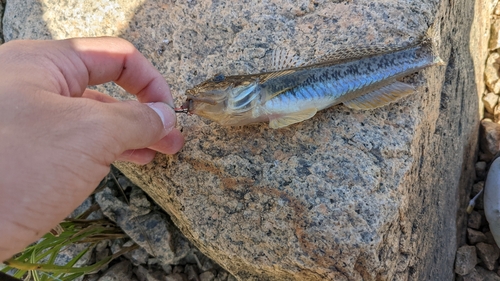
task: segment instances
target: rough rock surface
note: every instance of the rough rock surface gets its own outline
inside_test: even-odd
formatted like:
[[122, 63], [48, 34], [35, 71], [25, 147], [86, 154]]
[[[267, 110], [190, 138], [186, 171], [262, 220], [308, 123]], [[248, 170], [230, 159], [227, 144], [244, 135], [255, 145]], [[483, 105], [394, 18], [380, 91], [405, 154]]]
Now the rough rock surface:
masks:
[[492, 22], [491, 29], [491, 34], [489, 44], [489, 49], [491, 50], [495, 50], [499, 48], [500, 48], [500, 35], [499, 37], [500, 31], [500, 20], [497, 19]]
[[0, 44], [4, 43], [2, 23], [3, 14], [5, 5], [5, 0], [0, 0]]
[[483, 97], [482, 100], [484, 104], [485, 108], [485, 110], [489, 113], [493, 114], [495, 110], [495, 106], [498, 104], [499, 96], [496, 94], [491, 92], [487, 92]]
[[464, 276], [460, 276], [455, 280], [460, 281], [484, 281], [484, 277], [479, 274], [476, 269], [473, 269], [470, 273]]
[[459, 275], [466, 275], [471, 273], [477, 263], [476, 251], [476, 247], [472, 246], [461, 246], [457, 251], [455, 261], [455, 272]]
[[[485, 90], [485, 83], [484, 76], [485, 72], [486, 60], [489, 54], [489, 50], [488, 47], [491, 33], [492, 15], [497, 4], [498, 0], [476, 0], [474, 3], [474, 16], [470, 33], [470, 42], [469, 47], [474, 66], [474, 71], [477, 93], [481, 97]], [[480, 99], [478, 110], [480, 114], [480, 119], [483, 119], [483, 108], [482, 102]]]
[[500, 93], [500, 76], [499, 72], [500, 60], [500, 55], [496, 52], [494, 52], [489, 55], [486, 65], [485, 72], [485, 79], [486, 85], [490, 91], [494, 92], [495, 93]]
[[135, 281], [132, 277], [132, 269], [131, 265], [129, 261], [123, 261], [114, 265], [108, 270], [106, 274], [99, 278], [98, 281]]
[[467, 236], [469, 244], [474, 245], [481, 242], [486, 242], [487, 240], [487, 238], [485, 234], [479, 231], [469, 228], [467, 228]]
[[[456, 218], [461, 190], [470, 185], [476, 139], [478, 99], [472, 73], [464, 70], [474, 68], [468, 45], [470, 24], [474, 11], [471, 1], [426, 0], [422, 1], [285, 1], [188, 1], [184, 3], [165, 1], [96, 1], [86, 2], [41, 0], [11, 0], [7, 5], [4, 30], [6, 39], [27, 38], [62, 38], [78, 36], [119, 35], [131, 41], [165, 75], [180, 103], [186, 89], [217, 73], [234, 74], [257, 72], [268, 69], [269, 52], [277, 48], [298, 50], [304, 60], [323, 55], [333, 49], [372, 44], [406, 45], [420, 38], [434, 20], [443, 18], [440, 53], [448, 66], [429, 68], [406, 79], [417, 86], [418, 92], [396, 104], [372, 111], [355, 111], [339, 106], [320, 112], [313, 119], [279, 130], [271, 130], [265, 124], [237, 128], [224, 128], [194, 116], [181, 116], [179, 121], [186, 138], [186, 147], [176, 156], [158, 156], [152, 164], [142, 167], [121, 163], [117, 165], [168, 212], [187, 237], [204, 252], [242, 280], [322, 280], [326, 279], [345, 280], [374, 279], [447, 280], [452, 278], [457, 238], [465, 240], [465, 229], [456, 231], [464, 226], [465, 216]], [[122, 92], [111, 85], [100, 89], [116, 95]]]
[[488, 270], [478, 266], [477, 265], [476, 270], [479, 274], [479, 275], [483, 277], [484, 278], [479, 280], [488, 281], [500, 281], [500, 278], [495, 272], [489, 271]]
[[138, 189], [133, 189], [130, 198], [130, 206], [124, 202], [117, 199], [109, 188], [105, 188], [104, 190], [96, 194], [96, 200], [101, 207], [103, 213], [112, 220], [130, 237], [143, 248], [130, 252], [130, 259], [136, 264], [143, 264], [147, 262], [141, 261], [148, 258], [148, 256], [144, 249], [151, 255], [156, 257], [162, 265], [174, 264], [191, 253], [191, 245], [182, 234], [176, 232], [168, 218], [160, 212], [150, 210], [148, 201], [142, 191]]
[[500, 150], [500, 124], [492, 122], [492, 120], [488, 119], [484, 119], [481, 121], [480, 132], [481, 136], [480, 139], [481, 147], [480, 145], [481, 153], [481, 160], [484, 160], [488, 162], [492, 160], [495, 154], [497, 154]]
[[477, 252], [479, 257], [484, 264], [487, 269], [492, 270], [495, 268], [495, 263], [498, 258], [500, 253], [498, 248], [496, 245], [492, 245], [484, 243], [478, 243], [476, 246]]

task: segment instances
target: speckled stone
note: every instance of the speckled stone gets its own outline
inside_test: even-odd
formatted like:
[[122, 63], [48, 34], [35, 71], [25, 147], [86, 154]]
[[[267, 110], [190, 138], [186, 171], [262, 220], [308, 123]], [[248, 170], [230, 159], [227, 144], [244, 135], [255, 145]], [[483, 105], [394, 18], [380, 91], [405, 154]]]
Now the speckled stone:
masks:
[[455, 272], [459, 275], [466, 275], [470, 273], [474, 268], [477, 263], [476, 250], [477, 249], [473, 246], [466, 245], [459, 248], [458, 249], [456, 253], [455, 264]]
[[482, 152], [482, 160], [488, 162], [492, 160], [495, 154], [500, 151], [500, 124], [492, 122], [492, 120], [488, 119], [481, 120], [480, 141], [480, 149]]
[[213, 281], [215, 280], [215, 276], [213, 272], [209, 271], [206, 271], [202, 273], [199, 276], [199, 280], [202, 281]]
[[487, 174], [487, 163], [483, 161], [477, 161], [475, 165], [476, 174], [476, 178], [480, 180], [486, 179], [485, 178]]
[[491, 271], [488, 270], [480, 266], [476, 266], [476, 271], [477, 271], [479, 275], [483, 277], [482, 281], [500, 281], [500, 276], [498, 276], [495, 272]]
[[458, 278], [454, 279], [457, 281], [484, 281], [483, 277], [479, 274], [475, 268], [468, 274], [463, 276], [460, 276], [459, 274]]
[[469, 228], [467, 230], [467, 237], [470, 245], [474, 245], [481, 242], [486, 242], [487, 240], [487, 238], [485, 234], [479, 231]]
[[500, 78], [499, 74], [500, 62], [500, 55], [496, 52], [492, 52], [489, 56], [486, 63], [485, 72], [485, 78], [486, 86], [488, 87], [489, 91], [496, 93], [500, 93]]
[[477, 250], [477, 254], [487, 269], [492, 270], [495, 268], [495, 264], [500, 254], [500, 251], [496, 245], [492, 245], [484, 243], [479, 243], [475, 245]]
[[498, 19], [494, 19], [491, 25], [491, 31], [489, 45], [489, 49], [491, 50], [495, 50], [499, 48], [500, 48], [500, 38], [499, 34], [500, 30], [500, 20]]
[[499, 99], [499, 96], [496, 94], [492, 92], [488, 92], [483, 96], [482, 100], [484, 104], [485, 108], [485, 110], [491, 114], [494, 114], [495, 112], [495, 107], [498, 103]]
[[479, 230], [480, 229], [482, 224], [484, 223], [485, 219], [478, 211], [473, 211], [468, 217], [468, 221], [467, 226], [473, 229]]
[[[485, 72], [486, 60], [490, 52], [488, 48], [490, 36], [490, 32], [493, 12], [498, 1], [494, 0], [475, 0], [473, 9], [475, 13], [470, 30], [470, 50], [474, 50], [469, 52], [473, 61], [476, 85], [476, 92], [479, 98], [480, 98], [485, 89], [485, 82], [484, 78]], [[483, 107], [481, 99], [478, 109], [479, 109], [479, 120], [483, 119]]]
[[132, 274], [133, 274], [132, 270], [132, 266], [130, 262], [126, 260], [123, 261], [114, 265], [107, 270], [105, 274], [98, 279], [98, 281], [132, 281], [136, 278], [133, 279]]
[[[138, 184], [167, 211], [186, 236], [204, 252], [242, 280], [390, 280], [397, 276], [418, 280], [428, 279], [449, 280], [454, 276], [452, 267], [458, 227], [465, 226], [466, 217], [456, 217], [458, 206], [466, 206], [466, 194], [458, 194], [470, 184], [474, 170], [472, 163], [476, 141], [478, 100], [472, 71], [462, 71], [475, 68], [468, 48], [474, 1], [458, 0], [451, 5], [445, 0], [403, 1], [293, 1], [289, 0], [241, 1], [94, 1], [87, 6], [70, 1], [11, 1], [6, 18], [6, 38], [63, 38], [77, 36], [118, 35], [131, 41], [161, 72], [169, 82], [178, 104], [185, 99], [184, 91], [217, 73], [240, 74], [269, 70], [269, 55], [273, 49], [282, 48], [298, 51], [305, 61], [327, 54], [334, 49], [373, 44], [408, 45], [421, 37], [435, 18], [444, 18], [440, 52], [445, 61], [452, 60], [448, 66], [428, 68], [406, 79], [418, 88], [416, 93], [398, 103], [372, 111], [356, 111], [340, 106], [322, 111], [310, 120], [279, 130], [271, 130], [264, 124], [242, 127], [226, 128], [194, 116], [179, 116], [179, 124], [187, 140], [184, 149], [175, 156], [159, 155], [152, 164], [141, 167], [125, 163], [117, 163], [118, 167]], [[98, 89], [119, 96], [124, 92], [111, 85]]]
[[191, 252], [191, 245], [179, 231], [172, 227], [170, 222], [165, 215], [157, 211], [152, 211], [144, 206], [150, 206], [145, 196], [144, 192], [137, 188], [131, 192], [130, 205], [117, 199], [112, 191], [107, 187], [95, 195], [96, 200], [105, 215], [116, 223], [131, 238], [142, 248], [128, 254], [131, 259], [137, 265], [146, 263], [148, 258], [148, 253], [156, 258], [163, 264], [171, 264], [179, 261]]

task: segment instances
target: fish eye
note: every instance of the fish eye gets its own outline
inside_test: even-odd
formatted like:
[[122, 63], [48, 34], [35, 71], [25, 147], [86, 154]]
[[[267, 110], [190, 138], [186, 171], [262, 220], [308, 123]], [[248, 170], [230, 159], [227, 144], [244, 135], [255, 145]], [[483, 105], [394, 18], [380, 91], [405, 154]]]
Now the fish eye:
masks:
[[216, 75], [212, 78], [212, 80], [213, 82], [218, 83], [223, 82], [225, 80], [225, 76], [222, 74], [218, 74]]

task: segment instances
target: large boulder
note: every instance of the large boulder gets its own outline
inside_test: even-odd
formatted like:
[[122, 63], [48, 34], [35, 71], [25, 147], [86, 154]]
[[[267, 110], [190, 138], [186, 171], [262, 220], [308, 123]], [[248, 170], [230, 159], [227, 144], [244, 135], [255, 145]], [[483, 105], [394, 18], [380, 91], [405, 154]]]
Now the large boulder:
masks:
[[[240, 74], [269, 70], [269, 55], [273, 49], [289, 49], [298, 52], [305, 61], [327, 54], [333, 50], [375, 44], [401, 46], [416, 42], [436, 20], [441, 20], [441, 56], [448, 64], [444, 67], [431, 67], [407, 78], [417, 89], [416, 93], [395, 104], [371, 111], [355, 111], [340, 105], [323, 111], [310, 120], [279, 130], [272, 130], [265, 124], [237, 127], [223, 127], [195, 116], [180, 116], [178, 124], [187, 139], [184, 149], [174, 156], [158, 155], [154, 162], [145, 166], [117, 163], [118, 167], [166, 210], [185, 235], [206, 254], [242, 280], [452, 280], [454, 259], [458, 239], [464, 236], [462, 209], [465, 198], [458, 192], [467, 188], [472, 181], [478, 122], [478, 99], [469, 44], [469, 34], [474, 13], [473, 1], [459, 0], [387, 1], [300, 1], [280, 0], [258, 1], [193, 1], [113, 0], [89, 1], [9, 0], [4, 19], [4, 33], [7, 40], [22, 38], [64, 38], [78, 36], [116, 35], [128, 39], [159, 69], [170, 84], [179, 104], [184, 98], [184, 91], [217, 73]], [[123, 92], [113, 85], [98, 88], [115, 96], [124, 96]]]

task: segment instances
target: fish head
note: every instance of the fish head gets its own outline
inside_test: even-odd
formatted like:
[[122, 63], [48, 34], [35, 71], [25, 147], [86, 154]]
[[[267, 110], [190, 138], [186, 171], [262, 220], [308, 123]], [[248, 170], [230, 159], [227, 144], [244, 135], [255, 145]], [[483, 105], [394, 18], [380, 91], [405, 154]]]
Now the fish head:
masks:
[[224, 125], [236, 125], [241, 123], [246, 113], [250, 110], [249, 106], [243, 107], [236, 107], [242, 104], [237, 102], [241, 99], [241, 95], [256, 88], [257, 82], [251, 79], [242, 79], [238, 76], [225, 77], [221, 75], [216, 75], [215, 77], [204, 82], [186, 91], [186, 100], [181, 107], [184, 111], [193, 114], [212, 120]]
[[224, 111], [230, 91], [233, 87], [233, 83], [229, 81], [223, 81], [225, 80], [218, 75], [213, 78], [206, 81], [186, 91], [187, 98], [182, 107], [184, 109], [189, 113], [198, 115], [212, 119], [210, 117], [218, 114]]

